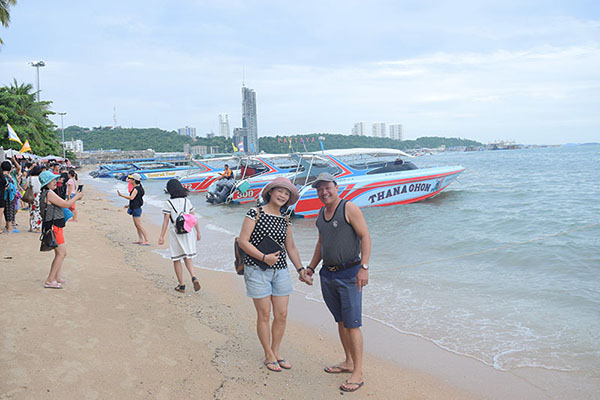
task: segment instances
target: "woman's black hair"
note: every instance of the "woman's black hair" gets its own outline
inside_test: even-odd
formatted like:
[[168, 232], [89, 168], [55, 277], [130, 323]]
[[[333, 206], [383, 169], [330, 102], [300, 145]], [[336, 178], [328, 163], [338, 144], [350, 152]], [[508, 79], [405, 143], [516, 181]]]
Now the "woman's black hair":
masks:
[[76, 171], [72, 169], [68, 171], [68, 174], [73, 176], [76, 179], [74, 180], [78, 180], [78, 176], [76, 172], [74, 172]]
[[41, 174], [42, 170], [40, 166], [36, 165], [30, 170], [30, 176], [39, 176]]
[[180, 198], [187, 197], [189, 191], [185, 188], [183, 186], [179, 180], [173, 178], [168, 181], [166, 187], [167, 192], [170, 194], [171, 198]]
[[3, 171], [11, 171], [12, 167], [12, 163], [9, 161], [6, 160], [1, 163], [2, 172]]

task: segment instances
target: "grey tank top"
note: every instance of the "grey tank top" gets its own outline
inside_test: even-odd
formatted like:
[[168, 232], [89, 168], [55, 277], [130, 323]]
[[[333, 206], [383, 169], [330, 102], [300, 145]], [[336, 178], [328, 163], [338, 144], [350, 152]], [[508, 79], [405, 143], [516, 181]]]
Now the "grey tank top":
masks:
[[353, 261], [360, 257], [361, 242], [354, 229], [347, 221], [345, 217], [345, 207], [348, 200], [341, 200], [336, 209], [332, 218], [327, 222], [324, 215], [325, 207], [321, 208], [316, 223], [321, 239], [321, 253], [323, 262], [323, 266], [341, 266]]

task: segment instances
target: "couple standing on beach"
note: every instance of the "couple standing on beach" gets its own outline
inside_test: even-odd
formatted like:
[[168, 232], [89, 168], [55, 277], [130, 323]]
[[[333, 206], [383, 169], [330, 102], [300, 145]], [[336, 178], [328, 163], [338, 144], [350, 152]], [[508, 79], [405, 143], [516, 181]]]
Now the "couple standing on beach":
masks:
[[[362, 324], [362, 287], [368, 284], [368, 262], [371, 250], [370, 236], [363, 214], [357, 206], [339, 197], [337, 183], [330, 173], [322, 173], [312, 185], [317, 191], [318, 198], [323, 204], [316, 222], [319, 233], [313, 256], [307, 267], [303, 267], [293, 239], [290, 222], [285, 210], [300, 198], [296, 188], [287, 178], [277, 178], [263, 189], [262, 195], [267, 204], [249, 210], [243, 223], [238, 244], [246, 254], [243, 261], [247, 296], [252, 298], [257, 312], [257, 334], [265, 354], [264, 366], [268, 369], [276, 372], [293, 367], [281, 355], [279, 351], [286, 325], [289, 296], [293, 291], [286, 259], [286, 253], [298, 271], [300, 280], [312, 286], [312, 277], [318, 264], [323, 260], [323, 266], [320, 271], [321, 287], [324, 300], [338, 325], [339, 335], [346, 359], [339, 364], [325, 367], [326, 373], [351, 373], [350, 378], [340, 385], [340, 389], [347, 392], [357, 391], [363, 385], [362, 368], [363, 339], [360, 328]], [[276, 242], [280, 249], [273, 253], [265, 253], [258, 249], [265, 240]], [[271, 306], [273, 310], [273, 322], [270, 327]]]

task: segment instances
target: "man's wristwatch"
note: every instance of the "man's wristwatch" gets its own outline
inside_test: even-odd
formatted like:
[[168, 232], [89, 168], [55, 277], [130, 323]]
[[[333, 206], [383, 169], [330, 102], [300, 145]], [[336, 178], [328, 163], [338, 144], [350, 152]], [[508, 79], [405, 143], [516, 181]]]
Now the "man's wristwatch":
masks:
[[369, 265], [367, 264], [362, 264], [361, 267], [362, 268], [366, 270], [370, 269], [369, 268]]

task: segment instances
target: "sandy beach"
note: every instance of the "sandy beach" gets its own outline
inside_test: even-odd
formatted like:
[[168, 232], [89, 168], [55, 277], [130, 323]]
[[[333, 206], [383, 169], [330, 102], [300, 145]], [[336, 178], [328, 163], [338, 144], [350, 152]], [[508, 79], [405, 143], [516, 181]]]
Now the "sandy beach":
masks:
[[367, 320], [364, 327], [366, 347], [364, 387], [352, 394], [342, 393], [338, 388], [345, 375], [324, 374], [323, 366], [340, 361], [342, 352], [336, 336], [336, 328], [324, 305], [306, 300], [296, 292], [291, 296], [288, 324], [281, 352], [294, 365], [290, 371], [270, 372], [262, 365], [262, 351], [255, 333], [255, 312], [251, 302], [245, 295], [242, 278], [232, 274], [199, 269], [197, 273], [203, 288], [194, 293], [189, 282], [186, 294], [174, 292], [176, 282], [171, 263], [152, 250], [168, 247], [157, 245], [159, 227], [146, 222], [153, 244], [149, 247], [136, 246], [133, 224], [123, 208], [114, 205], [99, 191], [86, 187], [86, 196], [77, 206], [80, 211], [79, 223], [69, 222], [65, 231], [68, 254], [62, 271], [68, 281], [63, 290], [44, 289], [43, 285], [53, 254], [39, 252], [38, 235], [27, 232], [28, 212], [17, 213], [20, 234], [1, 234], [2, 250], [0, 262], [4, 278], [1, 283], [0, 300], [3, 310], [0, 321], [0, 399], [113, 399], [137, 398], [256, 399], [331, 399], [342, 395], [357, 398], [384, 399], [556, 398], [545, 388], [531, 384], [526, 371], [519, 376], [494, 370], [470, 359], [446, 352], [415, 337], [399, 334], [374, 321]]

